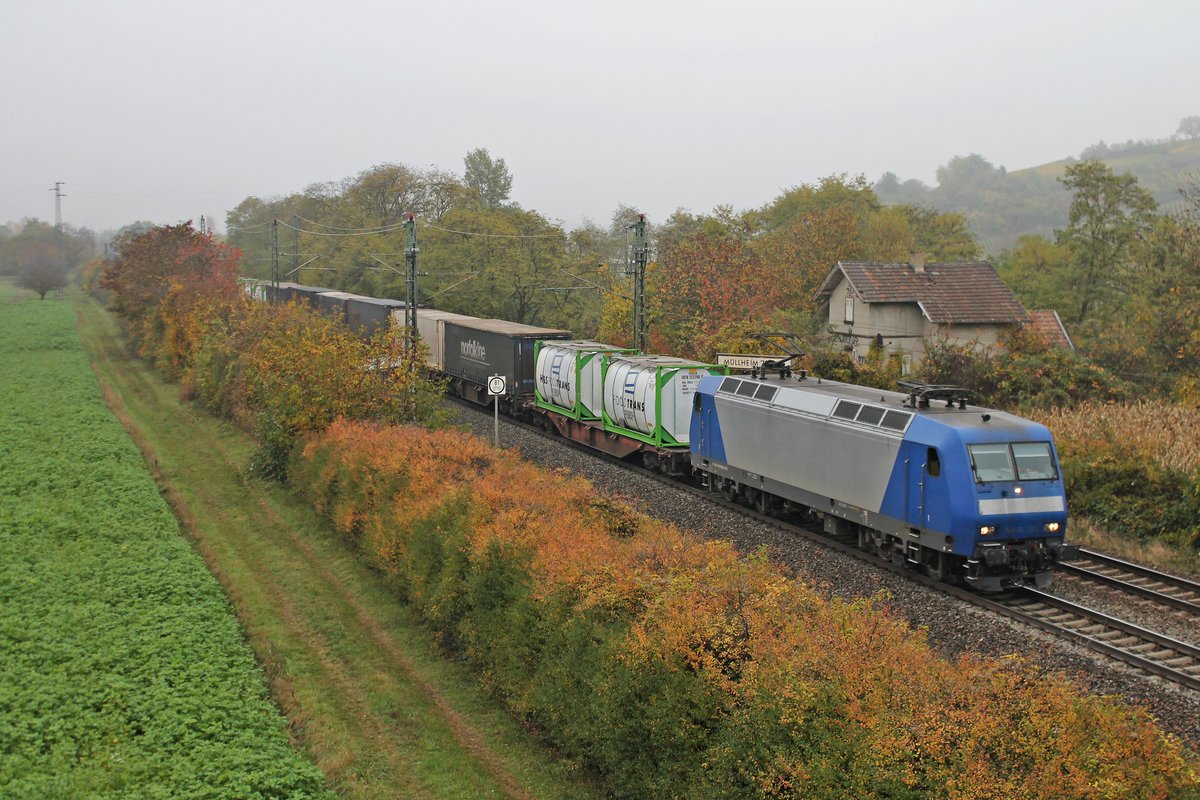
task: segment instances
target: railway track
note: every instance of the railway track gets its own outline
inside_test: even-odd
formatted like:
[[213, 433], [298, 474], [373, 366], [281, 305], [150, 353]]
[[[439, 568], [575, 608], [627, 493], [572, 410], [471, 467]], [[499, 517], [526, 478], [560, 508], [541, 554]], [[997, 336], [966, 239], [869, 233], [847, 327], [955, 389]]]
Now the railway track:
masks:
[[[867, 553], [858, 547], [855, 537], [834, 536], [824, 533], [819, 524], [806, 525], [804, 521], [758, 510], [696, 485], [682, 482], [614, 457], [599, 454], [572, 441], [547, 432], [540, 427], [509, 418], [506, 422], [562, 443], [677, 490], [700, 496], [728, 510], [783, 530], [933, 589], [1035, 628], [1074, 642], [1102, 655], [1195, 691], [1200, 691], [1200, 648], [1141, 627], [1033, 589], [1014, 590], [1000, 595], [982, 595], [929, 577], [889, 558]], [[1107, 576], [1131, 592], [1143, 596], [1149, 591], [1168, 596], [1156, 588], [1127, 589], [1138, 585]], [[1086, 553], [1087, 558], [1107, 559], [1097, 554]], [[1160, 575], [1130, 563], [1129, 567]], [[1103, 574], [1093, 568], [1086, 577]], [[478, 411], [476, 407], [463, 403], [465, 407]]]
[[1130, 594], [1200, 617], [1200, 583], [1091, 551], [1081, 550], [1077, 560], [1060, 564], [1057, 571]]
[[1148, 629], [1065, 600], [1035, 589], [1024, 588], [994, 597], [980, 597], [976, 602], [1014, 619], [1073, 641], [1096, 652], [1200, 692], [1200, 648], [1162, 635]]

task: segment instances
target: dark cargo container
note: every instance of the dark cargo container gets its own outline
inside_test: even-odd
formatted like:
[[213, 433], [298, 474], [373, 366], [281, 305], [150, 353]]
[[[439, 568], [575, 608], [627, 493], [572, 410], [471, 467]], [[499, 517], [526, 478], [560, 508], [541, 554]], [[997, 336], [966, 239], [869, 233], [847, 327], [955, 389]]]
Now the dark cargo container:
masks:
[[290, 289], [289, 301], [296, 302], [302, 304], [306, 302], [314, 309], [320, 309], [319, 297], [324, 294], [334, 290], [325, 288], [295, 284]]
[[403, 309], [405, 305], [404, 301], [353, 295], [347, 299], [346, 303], [348, 324], [352, 330], [366, 338], [372, 337], [381, 329], [387, 329], [390, 325], [392, 312]]
[[281, 282], [275, 283], [268, 280], [265, 284], [266, 296], [269, 302], [283, 304], [290, 302], [305, 302], [315, 305], [315, 296], [332, 290], [326, 288], [316, 287], [289, 282]]
[[446, 373], [464, 382], [463, 390], [468, 390], [467, 384], [474, 386], [478, 401], [487, 401], [486, 387], [488, 378], [494, 375], [502, 375], [506, 378], [508, 399], [533, 397], [535, 382], [535, 359], [534, 346], [536, 341], [573, 338], [569, 331], [543, 328], [491, 319], [482, 319], [469, 322], [446, 319], [444, 323], [444, 346], [443, 355]]
[[345, 323], [347, 319], [347, 300], [353, 296], [345, 292], [329, 291], [314, 295], [317, 309], [324, 315]]

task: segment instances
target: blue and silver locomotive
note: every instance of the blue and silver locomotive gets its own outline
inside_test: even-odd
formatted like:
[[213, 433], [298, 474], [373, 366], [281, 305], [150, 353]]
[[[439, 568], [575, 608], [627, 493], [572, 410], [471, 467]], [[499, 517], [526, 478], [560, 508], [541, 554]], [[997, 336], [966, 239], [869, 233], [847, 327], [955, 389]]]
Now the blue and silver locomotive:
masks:
[[745, 499], [763, 511], [784, 505], [821, 517], [827, 533], [856, 535], [858, 546], [921, 569], [936, 578], [969, 584], [981, 591], [998, 591], [1014, 585], [1048, 586], [1054, 564], [1064, 556], [1067, 515], [1064, 488], [1051, 435], [1044, 426], [1007, 413], [968, 405], [966, 394], [951, 387], [914, 386], [908, 394], [820, 380], [714, 376], [701, 379], [694, 401], [690, 435], [691, 464], [711, 489]]

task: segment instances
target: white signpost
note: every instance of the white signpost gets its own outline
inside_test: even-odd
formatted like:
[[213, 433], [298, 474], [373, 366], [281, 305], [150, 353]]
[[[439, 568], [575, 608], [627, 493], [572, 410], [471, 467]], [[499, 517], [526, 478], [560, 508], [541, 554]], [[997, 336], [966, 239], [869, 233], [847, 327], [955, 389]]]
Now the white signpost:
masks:
[[506, 378], [502, 375], [494, 375], [489, 377], [488, 382], [488, 395], [494, 397], [494, 446], [499, 448], [499, 424], [498, 420], [499, 412], [499, 399], [506, 393]]

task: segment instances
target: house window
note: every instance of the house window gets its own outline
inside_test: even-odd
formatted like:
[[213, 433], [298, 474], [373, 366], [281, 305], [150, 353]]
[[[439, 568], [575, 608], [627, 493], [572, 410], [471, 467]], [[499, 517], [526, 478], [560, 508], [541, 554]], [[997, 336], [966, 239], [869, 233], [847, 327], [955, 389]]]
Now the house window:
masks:
[[844, 323], [851, 326], [854, 322], [854, 299], [852, 295], [847, 294], [845, 301]]

